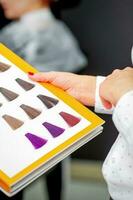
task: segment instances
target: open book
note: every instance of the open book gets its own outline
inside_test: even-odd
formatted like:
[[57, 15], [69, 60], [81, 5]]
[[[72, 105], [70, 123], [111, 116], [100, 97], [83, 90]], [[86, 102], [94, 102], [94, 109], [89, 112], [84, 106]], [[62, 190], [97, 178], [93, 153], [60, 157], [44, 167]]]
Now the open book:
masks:
[[38, 71], [24, 61], [4, 46], [5, 45], [0, 44], [0, 189], [9, 196], [11, 196], [15, 194], [37, 178], [77, 149], [102, 132], [102, 125], [104, 121], [69, 95], [60, 89], [55, 87], [52, 85], [47, 83], [43, 84], [37, 83], [30, 80], [27, 75], [29, 71], [34, 73]]

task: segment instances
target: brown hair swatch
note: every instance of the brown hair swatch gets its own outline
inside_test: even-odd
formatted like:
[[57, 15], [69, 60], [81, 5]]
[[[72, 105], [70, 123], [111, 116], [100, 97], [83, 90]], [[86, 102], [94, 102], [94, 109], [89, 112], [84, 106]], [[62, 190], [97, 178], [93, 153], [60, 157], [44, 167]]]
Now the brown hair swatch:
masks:
[[2, 117], [8, 124], [13, 130], [15, 130], [22, 126], [24, 123], [24, 122], [20, 120], [9, 115], [3, 115]]
[[38, 95], [37, 97], [43, 102], [45, 106], [49, 109], [55, 106], [59, 101], [57, 99], [44, 95]]
[[31, 119], [33, 119], [40, 115], [41, 113], [41, 111], [32, 107], [28, 106], [24, 104], [23, 103], [20, 107], [24, 110]]
[[26, 81], [19, 78], [18, 78], [16, 79], [15, 79], [18, 84], [26, 91], [30, 90], [35, 87], [35, 85]]
[[5, 88], [1, 87], [0, 86], [0, 91], [3, 95], [8, 101], [11, 101], [15, 99], [19, 96], [18, 94], [11, 91]]
[[0, 62], [0, 72], [3, 72], [8, 70], [11, 66], [4, 63]]

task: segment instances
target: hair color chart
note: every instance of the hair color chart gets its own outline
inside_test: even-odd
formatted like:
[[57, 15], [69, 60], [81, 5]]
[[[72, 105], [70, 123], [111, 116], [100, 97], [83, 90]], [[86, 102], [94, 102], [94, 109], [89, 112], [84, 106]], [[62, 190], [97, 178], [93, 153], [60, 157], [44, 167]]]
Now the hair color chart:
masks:
[[32, 81], [28, 76], [28, 72], [36, 73], [38, 71], [15, 54], [2, 44], [0, 44], [0, 189], [6, 192], [7, 195], [13, 194], [21, 188], [25, 187], [29, 183], [34, 180], [39, 176], [44, 173], [58, 162], [65, 158], [65, 156], [69, 155], [81, 146], [102, 132], [103, 128], [101, 125], [105, 122], [102, 119], [65, 92], [49, 83], [41, 83]]
[[14, 176], [17, 173], [38, 159], [42, 156], [50, 151], [66, 140], [73, 136], [76, 132], [83, 129], [91, 123], [84, 118], [61, 100], [39, 84], [30, 80], [25, 72], [24, 72], [0, 54], [0, 122], [1, 126], [0, 143], [0, 152], [4, 152], [4, 157], [0, 153], [0, 166], [1, 170], [5, 172], [10, 177]]

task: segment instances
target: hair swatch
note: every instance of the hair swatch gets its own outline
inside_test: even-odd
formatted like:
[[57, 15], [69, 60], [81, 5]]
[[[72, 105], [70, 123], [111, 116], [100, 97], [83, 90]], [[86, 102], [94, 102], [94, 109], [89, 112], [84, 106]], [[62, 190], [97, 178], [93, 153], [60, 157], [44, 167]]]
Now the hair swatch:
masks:
[[38, 149], [45, 145], [47, 142], [47, 140], [43, 138], [39, 137], [36, 135], [29, 133], [25, 134], [25, 135], [31, 143], [35, 149]]
[[5, 88], [1, 87], [0, 86], [0, 91], [3, 95], [8, 101], [11, 101], [17, 98], [19, 95]]
[[4, 104], [0, 103], [0, 107]]
[[20, 107], [25, 111], [30, 118], [30, 119], [34, 119], [35, 118], [41, 114], [41, 111], [34, 108], [26, 105], [24, 104], [23, 103]]
[[79, 123], [81, 119], [72, 115], [65, 112], [61, 112], [59, 113], [60, 115], [66, 122], [70, 127], [72, 127]]
[[30, 90], [35, 87], [35, 85], [26, 81], [19, 78], [18, 78], [16, 79], [15, 79], [18, 84], [26, 91]]
[[62, 128], [47, 122], [44, 122], [43, 125], [50, 133], [54, 138], [57, 137], [62, 134], [62, 133], [66, 130]]
[[24, 123], [24, 122], [18, 119], [8, 115], [3, 115], [2, 117], [8, 124], [13, 130], [15, 130], [22, 126]]
[[3, 72], [8, 70], [11, 66], [4, 63], [0, 62], [0, 72]]
[[38, 95], [37, 97], [43, 102], [45, 106], [49, 109], [55, 106], [59, 101], [57, 99], [44, 95]]

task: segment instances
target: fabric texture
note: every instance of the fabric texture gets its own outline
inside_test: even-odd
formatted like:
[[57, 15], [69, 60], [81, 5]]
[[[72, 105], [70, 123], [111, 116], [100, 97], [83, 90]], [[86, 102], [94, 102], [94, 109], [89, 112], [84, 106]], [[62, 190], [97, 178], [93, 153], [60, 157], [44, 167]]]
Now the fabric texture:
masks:
[[[116, 106], [113, 111], [113, 121], [116, 127], [119, 132], [119, 134], [106, 159], [103, 165], [103, 169], [102, 169], [104, 177], [107, 183], [110, 195], [115, 200], [132, 200], [133, 198], [133, 91], [129, 91], [131, 92], [126, 93], [118, 102]], [[100, 105], [99, 106], [97, 110], [103, 113], [106, 113], [107, 111], [104, 107], [100, 101], [100, 98], [96, 98], [96, 106]], [[97, 83], [101, 83], [101, 81], [97, 81]], [[99, 88], [98, 84], [96, 88]]]

